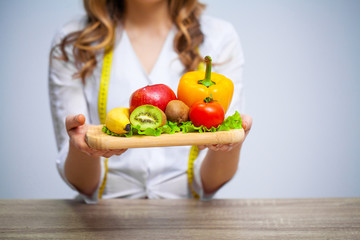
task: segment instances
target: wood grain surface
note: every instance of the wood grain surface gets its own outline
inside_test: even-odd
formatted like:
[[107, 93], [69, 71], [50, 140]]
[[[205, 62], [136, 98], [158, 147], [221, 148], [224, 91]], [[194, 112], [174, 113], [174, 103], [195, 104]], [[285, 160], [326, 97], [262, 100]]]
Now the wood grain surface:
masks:
[[143, 239], [255, 239], [277, 239], [302, 239], [306, 240], [321, 239], [360, 239], [360, 198], [340, 198], [338, 199], [290, 199], [214, 200], [207, 202], [187, 199], [179, 200], [149, 200], [143, 199], [135, 200], [121, 199], [103, 200], [94, 205], [88, 205], [72, 200], [0, 200], [0, 239]]
[[90, 147], [98, 149], [116, 149], [133, 148], [156, 147], [178, 146], [191, 145], [223, 144], [233, 143], [243, 141], [244, 137], [244, 129], [237, 129], [226, 131], [199, 133], [187, 133], [163, 134], [160, 136], [144, 136], [122, 137], [111, 136], [102, 132], [102, 125], [90, 127], [86, 134], [86, 141]]

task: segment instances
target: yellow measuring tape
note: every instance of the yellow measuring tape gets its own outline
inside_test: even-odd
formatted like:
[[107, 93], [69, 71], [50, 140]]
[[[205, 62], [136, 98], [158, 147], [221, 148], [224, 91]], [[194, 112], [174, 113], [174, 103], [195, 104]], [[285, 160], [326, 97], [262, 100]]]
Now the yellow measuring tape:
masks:
[[[104, 56], [100, 84], [98, 99], [98, 111], [100, 122], [101, 124], [105, 124], [106, 114], [107, 100], [109, 84], [110, 79], [113, 50], [112, 48], [106, 48]], [[194, 162], [198, 156], [199, 150], [197, 146], [192, 146], [189, 155], [187, 175], [188, 177], [188, 182], [190, 190], [194, 198], [199, 199], [199, 195], [195, 191], [192, 186], [194, 175], [194, 169], [193, 171]], [[99, 199], [101, 199], [104, 191], [107, 179], [108, 167], [108, 158], [106, 158], [104, 162], [105, 171], [104, 175], [99, 191], [98, 195]], [[205, 71], [205, 66], [203, 62], [201, 62], [198, 67], [198, 71]]]
[[[100, 122], [101, 124], [105, 124], [106, 115], [107, 101], [108, 92], [111, 70], [112, 57], [113, 53], [112, 48], [106, 48], [103, 60], [103, 63], [100, 83], [98, 99], [98, 111]], [[98, 196], [100, 200], [104, 191], [107, 179], [108, 165], [108, 158], [105, 158], [104, 164], [105, 170], [105, 171], [101, 186], [100, 185]]]
[[98, 100], [98, 112], [101, 124], [105, 124], [106, 114], [107, 100], [108, 90], [110, 78], [111, 69], [112, 57], [113, 53], [112, 48], [107, 48], [105, 51], [105, 56], [104, 54], [103, 62], [101, 78], [99, 91]]
[[188, 180], [189, 187], [193, 197], [196, 199], [197, 199], [201, 198], [199, 196], [194, 189], [192, 185], [194, 177], [194, 171], [193, 166], [194, 168], [194, 162], [198, 156], [199, 150], [197, 146], [192, 146], [190, 150], [188, 164], [188, 168], [187, 172]]

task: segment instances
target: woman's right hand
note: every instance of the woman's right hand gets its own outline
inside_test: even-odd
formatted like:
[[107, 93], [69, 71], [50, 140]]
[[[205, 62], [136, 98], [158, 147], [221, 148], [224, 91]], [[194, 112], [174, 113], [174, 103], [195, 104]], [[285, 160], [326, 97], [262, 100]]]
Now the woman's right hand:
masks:
[[85, 124], [85, 116], [81, 114], [77, 114], [79, 115], [70, 115], [66, 117], [66, 129], [70, 139], [70, 144], [71, 144], [80, 151], [90, 156], [96, 157], [100, 157], [100, 156], [108, 158], [114, 155], [120, 155], [126, 151], [128, 149], [110, 150], [102, 150], [90, 148], [86, 142], [85, 137], [86, 132], [90, 125]]

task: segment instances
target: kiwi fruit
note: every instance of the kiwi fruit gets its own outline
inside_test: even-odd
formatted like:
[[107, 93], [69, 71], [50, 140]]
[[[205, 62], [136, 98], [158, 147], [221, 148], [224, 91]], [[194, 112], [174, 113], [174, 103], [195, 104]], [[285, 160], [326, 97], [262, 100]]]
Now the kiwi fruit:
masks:
[[189, 120], [189, 108], [185, 103], [180, 100], [173, 100], [168, 103], [166, 108], [165, 111], [166, 116], [169, 121], [178, 123], [185, 122]]
[[130, 116], [130, 121], [132, 125], [137, 126], [135, 125], [140, 125], [140, 130], [144, 130], [147, 128], [151, 128], [155, 129], [166, 124], [167, 123], [167, 119], [165, 113], [159, 108], [155, 106], [151, 105], [142, 105], [134, 109]]

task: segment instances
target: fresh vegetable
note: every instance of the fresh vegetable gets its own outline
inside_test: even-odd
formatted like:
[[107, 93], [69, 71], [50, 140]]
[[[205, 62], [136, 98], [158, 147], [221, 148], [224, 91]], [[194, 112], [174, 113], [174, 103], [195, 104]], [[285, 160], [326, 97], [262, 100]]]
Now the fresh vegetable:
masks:
[[234, 89], [233, 82], [229, 79], [222, 75], [217, 73], [211, 72], [211, 58], [206, 55], [205, 60], [206, 68], [205, 73], [201, 71], [193, 71], [185, 73], [181, 78], [178, 87], [177, 91], [177, 95], [178, 99], [182, 101], [190, 107], [196, 102], [201, 101], [207, 97], [211, 95], [221, 104], [226, 114], [226, 112], [231, 102], [232, 97]]
[[118, 134], [121, 134], [129, 132], [131, 130], [131, 126], [129, 118], [129, 108], [119, 107], [111, 110], [107, 113], [105, 123], [106, 127], [111, 131]]
[[183, 102], [179, 100], [173, 100], [169, 102], [166, 108], [165, 113], [167, 117], [168, 120], [172, 122], [179, 123], [188, 121], [189, 117], [189, 107]]
[[127, 133], [123, 134], [117, 134], [111, 131], [104, 125], [102, 131], [107, 134], [112, 136], [125, 137], [130, 137], [138, 135], [155, 136], [159, 136], [162, 134], [173, 134], [179, 132], [186, 133], [193, 132], [197, 132], [201, 133], [205, 132], [228, 131], [232, 129], [242, 129], [241, 118], [240, 114], [236, 111], [234, 114], [226, 118], [217, 128], [213, 127], [209, 129], [204, 126], [196, 127], [191, 121], [183, 122], [178, 124], [168, 121], [167, 124], [157, 128], [156, 129], [148, 128], [144, 130], [140, 130], [140, 125], [132, 126], [131, 131]]
[[190, 119], [196, 127], [198, 127], [202, 125], [209, 129], [212, 127], [218, 127], [224, 120], [225, 116], [225, 112], [222, 106], [218, 102], [213, 100], [213, 98], [208, 97], [203, 100], [204, 101], [199, 101], [193, 104], [190, 109], [189, 114]]
[[175, 94], [171, 88], [164, 84], [157, 84], [153, 85], [149, 85], [145, 87], [141, 88], [137, 90], [131, 95], [129, 103], [130, 105], [130, 113], [137, 107], [143, 105], [151, 105], [155, 106], [159, 108], [163, 111], [165, 112], [166, 107], [168, 103], [172, 100], [173, 100], [177, 99]]

